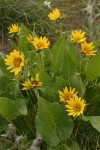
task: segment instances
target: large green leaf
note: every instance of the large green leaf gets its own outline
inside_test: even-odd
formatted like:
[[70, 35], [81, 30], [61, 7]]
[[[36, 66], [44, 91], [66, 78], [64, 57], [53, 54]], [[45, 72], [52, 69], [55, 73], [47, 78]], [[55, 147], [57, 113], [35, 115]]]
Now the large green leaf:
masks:
[[21, 30], [19, 34], [19, 46], [18, 50], [22, 51], [26, 57], [26, 59], [29, 55], [27, 54], [29, 54], [29, 50], [30, 48], [29, 44], [27, 40], [27, 37], [30, 33], [27, 28], [23, 25], [21, 26]]
[[69, 81], [70, 76], [71, 76], [76, 72], [77, 72], [76, 62], [77, 62], [74, 51], [70, 45], [66, 45], [67, 40], [66, 42], [65, 37], [63, 34], [63, 38], [62, 36], [57, 42], [54, 47], [51, 51], [51, 56], [52, 66], [53, 70], [56, 75], [60, 75], [64, 79]]
[[20, 115], [20, 114], [16, 106], [15, 102], [7, 98], [1, 97], [0, 98], [0, 113], [5, 117], [3, 118], [7, 118], [5, 119], [10, 122], [13, 118], [19, 115]]
[[76, 142], [72, 142], [71, 146], [71, 150], [81, 150], [79, 146]]
[[3, 75], [0, 75], [0, 96], [4, 93], [5, 93], [7, 85], [9, 84], [10, 80], [10, 79]]
[[75, 64], [77, 64], [78, 60], [75, 49], [72, 43], [68, 41], [66, 43], [66, 48], [67, 52]]
[[98, 54], [91, 59], [87, 66], [87, 69], [85, 73], [87, 77], [88, 80], [93, 80], [100, 76], [100, 53]]
[[5, 131], [6, 131], [8, 127], [8, 123], [2, 115], [0, 115], [0, 135]]
[[4, 76], [10, 77], [10, 78], [14, 76], [15, 75], [8, 70], [7, 69], [8, 66], [6, 65], [4, 59], [0, 58], [0, 70], [6, 75]]
[[16, 106], [18, 110], [20, 113], [20, 114], [25, 115], [27, 115], [27, 109], [25, 99], [19, 99], [15, 101]]
[[63, 57], [61, 63], [60, 71], [60, 75], [66, 80], [70, 82], [70, 77], [74, 75], [77, 71], [77, 69], [76, 65], [72, 59], [71, 58], [69, 54], [68, 54], [66, 49], [65, 49], [62, 54]]
[[70, 117], [67, 116], [67, 113], [64, 107], [65, 106], [63, 106], [56, 102], [52, 103], [47, 102], [47, 101], [42, 98], [39, 98], [38, 107], [38, 112], [36, 120], [37, 129], [41, 134], [43, 138], [44, 141], [53, 147], [54, 146], [58, 145], [61, 140], [65, 140], [69, 138], [71, 135], [73, 128], [73, 123]]
[[89, 58], [82, 58], [80, 64], [80, 72], [83, 73], [87, 70], [87, 65], [89, 60], [87, 59]]
[[20, 98], [18, 97], [23, 98], [23, 96], [20, 89], [19, 88], [19, 83], [15, 80], [11, 80], [8, 76], [2, 75], [0, 77], [0, 96], [2, 97], [6, 97], [6, 96], [11, 99], [17, 99]]
[[70, 138], [67, 142], [67, 144], [70, 148], [70, 150], [80, 150], [80, 148], [77, 142], [76, 141], [72, 141], [74, 140]]
[[97, 86], [93, 86], [93, 84], [89, 85], [88, 86], [86, 89], [85, 95], [84, 99], [86, 99], [87, 103], [91, 104], [88, 106], [88, 110], [90, 111], [87, 112], [87, 116], [93, 116], [91, 115], [98, 116], [100, 115], [100, 87], [99, 86], [95, 87]]
[[[47, 87], [46, 85], [46, 88], [44, 92], [42, 93], [42, 97], [46, 99], [47, 99], [48, 102], [53, 102], [58, 100], [58, 96], [57, 96], [55, 91], [54, 90], [56, 89], [54, 89], [48, 85]], [[56, 88], [55, 86], [54, 88]], [[58, 93], [57, 92], [57, 94], [58, 94]]]
[[94, 128], [100, 132], [100, 116], [84, 116], [81, 118], [85, 121], [90, 121], [93, 127]]
[[59, 74], [59, 67], [61, 66], [61, 62], [63, 58], [62, 54], [64, 49], [65, 49], [65, 36], [62, 36], [56, 43], [52, 49], [51, 52], [50, 56], [52, 63], [52, 68], [55, 73]]
[[27, 114], [27, 110], [26, 105], [24, 100], [20, 101], [22, 102], [18, 101], [20, 102], [17, 101], [17, 104], [16, 101], [9, 99], [5, 97], [0, 97], [0, 114], [2, 114], [7, 121], [11, 122], [11, 120], [20, 115], [24, 115], [22, 114], [26, 115]]
[[62, 87], [65, 87], [67, 83], [66, 80], [65, 81], [62, 77], [58, 76], [56, 78], [56, 84]]
[[42, 95], [43, 98], [50, 102], [54, 102], [57, 101], [58, 103], [59, 96], [58, 95], [58, 91], [64, 89], [62, 88], [66, 86], [66, 81], [60, 77], [58, 77], [60, 76], [56, 77], [56, 81], [54, 81], [50, 83], [50, 82], [46, 84], [45, 84], [44, 88], [45, 90]]
[[70, 85], [74, 88], [75, 88], [79, 95], [80, 96], [82, 97], [85, 91], [85, 87], [83, 83], [79, 74], [77, 73], [73, 75], [70, 79]]

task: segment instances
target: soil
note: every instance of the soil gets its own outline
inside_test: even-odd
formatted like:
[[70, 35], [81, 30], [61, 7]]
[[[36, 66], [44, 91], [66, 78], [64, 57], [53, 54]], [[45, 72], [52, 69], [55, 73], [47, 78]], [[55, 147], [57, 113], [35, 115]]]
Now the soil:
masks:
[[0, 30], [0, 52], [2, 52], [8, 54], [12, 51], [12, 48], [9, 42], [8, 43], [6, 36], [5, 38], [2, 30]]

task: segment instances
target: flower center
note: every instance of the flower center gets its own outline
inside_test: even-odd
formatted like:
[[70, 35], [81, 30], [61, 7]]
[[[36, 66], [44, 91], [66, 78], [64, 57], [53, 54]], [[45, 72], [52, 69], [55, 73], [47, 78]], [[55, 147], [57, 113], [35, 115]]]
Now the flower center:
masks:
[[36, 80], [35, 80], [31, 81], [32, 86], [34, 83], [36, 87], [37, 86], [39, 82]]
[[66, 93], [68, 94], [64, 94], [66, 95], [64, 96], [66, 100], [69, 100], [70, 98], [70, 94]]
[[77, 43], [80, 39], [79, 35], [77, 38], [76, 36], [76, 41]]
[[79, 104], [75, 104], [73, 107], [74, 111], [76, 112], [80, 112], [82, 108], [83, 107]]
[[39, 49], [44, 48], [44, 44], [40, 42], [37, 44], [37, 48]]
[[84, 47], [84, 51], [87, 53], [90, 53], [90, 49], [88, 47]]
[[67, 93], [64, 95], [64, 99], [69, 100], [71, 99], [69, 98], [73, 98], [73, 95], [69, 93]]
[[14, 59], [14, 66], [16, 67], [20, 67], [20, 65], [22, 61], [23, 60], [19, 57], [18, 57]]

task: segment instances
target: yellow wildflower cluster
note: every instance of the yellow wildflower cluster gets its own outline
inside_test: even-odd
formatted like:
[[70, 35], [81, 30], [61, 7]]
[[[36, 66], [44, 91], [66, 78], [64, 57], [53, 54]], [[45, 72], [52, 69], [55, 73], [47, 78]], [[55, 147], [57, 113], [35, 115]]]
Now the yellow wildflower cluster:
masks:
[[[31, 35], [30, 34], [27, 38], [28, 42], [32, 44], [36, 49], [37, 51], [41, 51], [45, 49], [49, 48], [50, 42], [49, 40], [48, 42], [48, 38], [46, 36], [42, 37], [43, 36], [39, 37], [34, 37]], [[56, 19], [60, 18], [60, 10], [56, 8], [56, 10], [55, 8], [52, 12], [48, 14], [49, 19], [52, 20], [58, 20]]]
[[[10, 69], [10, 72], [14, 72], [15, 73], [15, 77], [19, 76], [19, 74], [17, 73], [21, 72], [25, 64], [24, 55], [20, 54], [20, 52], [16, 50], [12, 51], [9, 55], [6, 55], [5, 64], [8, 65], [7, 71], [8, 70]], [[48, 48], [50, 44], [50, 40], [49, 42], [47, 37], [46, 39], [46, 36], [42, 37], [42, 35], [40, 38], [36, 37], [33, 37], [30, 33], [26, 38], [28, 42], [34, 46], [37, 51], [41, 51]], [[32, 88], [36, 88], [41, 86], [42, 84], [43, 83], [39, 81], [39, 73], [37, 73], [35, 78], [31, 77], [32, 78], [28, 79], [23, 83], [22, 84], [23, 87], [22, 90], [28, 90]], [[8, 27], [8, 31], [9, 29], [8, 33], [10, 34], [13, 33], [11, 34], [18, 33], [20, 31], [20, 27], [18, 25], [14, 24], [12, 24], [12, 25]]]
[[81, 53], [82, 51], [85, 55], [90, 56], [96, 55], [97, 50], [94, 50], [95, 46], [93, 46], [93, 42], [89, 43], [86, 42], [85, 32], [83, 32], [80, 30], [74, 30], [76, 31], [72, 31], [71, 41], [75, 42], [76, 43], [81, 43]]
[[[43, 37], [41, 36], [40, 38], [36, 37], [34, 37], [30, 34], [26, 37], [27, 39], [27, 41], [35, 47], [37, 51], [41, 51], [45, 49], [49, 48], [50, 43], [51, 42], [47, 40], [49, 39], [45, 36]], [[12, 24], [12, 25], [8, 27], [9, 32], [8, 30], [8, 32], [9, 34], [14, 33], [18, 33], [20, 31], [20, 27], [18, 25], [14, 24]]]
[[[19, 53], [19, 51], [14, 50], [14, 51], [9, 54], [11, 55], [6, 55], [5, 64], [9, 66], [7, 69], [7, 70], [11, 69], [10, 73], [11, 72], [15, 72], [15, 76], [17, 77], [19, 72], [21, 71], [24, 66], [24, 56]], [[31, 77], [30, 81], [29, 79], [22, 84], [23, 85], [23, 89], [21, 90], [27, 90], [31, 88], [35, 88], [38, 87], [42, 85], [42, 82], [39, 82], [39, 74], [37, 73], [35, 78]]]
[[81, 114], [83, 114], [83, 112], [85, 108], [86, 104], [85, 105], [85, 101], [83, 98], [82, 100], [80, 96], [79, 98], [76, 91], [75, 93], [75, 88], [72, 89], [72, 87], [70, 87], [69, 91], [67, 87], [65, 87], [62, 93], [62, 91], [59, 91], [59, 95], [60, 101], [64, 103], [64, 104], [67, 109], [66, 111], [68, 111], [68, 115], [72, 115], [73, 117], [78, 116]]

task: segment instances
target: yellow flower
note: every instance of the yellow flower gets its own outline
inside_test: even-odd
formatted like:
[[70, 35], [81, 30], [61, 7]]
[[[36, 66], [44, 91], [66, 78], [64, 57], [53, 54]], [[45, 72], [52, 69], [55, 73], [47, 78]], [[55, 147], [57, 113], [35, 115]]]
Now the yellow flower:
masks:
[[77, 92], [75, 92], [75, 88], [72, 89], [72, 87], [70, 87], [69, 91], [67, 87], [65, 87], [63, 91], [64, 92], [59, 91], [58, 90], [59, 94], [60, 101], [65, 103], [69, 100], [71, 99], [69, 98], [72, 98], [76, 96], [77, 94]]
[[79, 31], [77, 30], [73, 31], [72, 30], [72, 34], [71, 41], [74, 41], [76, 43], [81, 43], [85, 41], [86, 40], [85, 36], [84, 38], [85, 32], [82, 32], [80, 29]]
[[16, 33], [20, 31], [20, 29], [18, 25], [14, 24], [12, 24], [12, 25], [8, 27], [9, 33]]
[[15, 72], [15, 75], [19, 73], [22, 69], [22, 68], [24, 65], [24, 59], [23, 55], [19, 55], [21, 54], [17, 51], [15, 49], [14, 51], [9, 54], [11, 55], [6, 55], [7, 58], [5, 60], [5, 64], [9, 66], [7, 69], [7, 70], [11, 69], [10, 73], [11, 72]]
[[89, 43], [88, 44], [85, 40], [85, 42], [81, 44], [82, 50], [82, 52], [88, 56], [90, 56], [97, 55], [95, 53], [98, 51], [94, 50], [93, 50], [95, 46], [93, 46], [93, 42]]
[[45, 35], [42, 39], [42, 35], [40, 38], [36, 37], [34, 39], [32, 43], [38, 51], [45, 49], [49, 47], [50, 43], [48, 40], [48, 37], [47, 39]]
[[68, 111], [68, 115], [72, 115], [73, 117], [78, 116], [81, 114], [83, 114], [83, 112], [85, 108], [86, 104], [85, 105], [85, 101], [80, 98], [79, 99], [76, 95], [73, 99], [72, 97], [69, 101], [66, 102], [68, 103], [64, 106], [68, 109], [65, 111]]
[[25, 86], [21, 89], [23, 90], [29, 90], [30, 88], [34, 88], [38, 87], [42, 85], [42, 82], [39, 82], [39, 74], [37, 73], [35, 78], [35, 80], [32, 76], [30, 80], [28, 79], [29, 80], [25, 81], [26, 82], [21, 85]]
[[27, 38], [28, 42], [32, 44], [32, 43], [34, 40], [33, 36], [30, 34], [29, 35]]
[[60, 16], [60, 10], [56, 8], [57, 9], [55, 9], [50, 13], [48, 15], [49, 19], [52, 20], [57, 20]]

